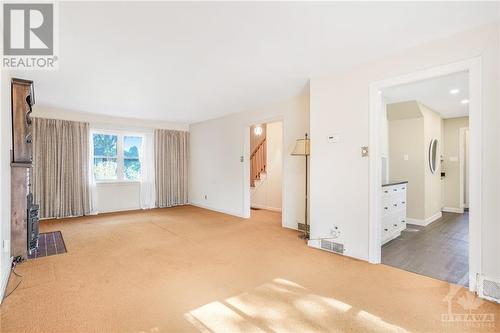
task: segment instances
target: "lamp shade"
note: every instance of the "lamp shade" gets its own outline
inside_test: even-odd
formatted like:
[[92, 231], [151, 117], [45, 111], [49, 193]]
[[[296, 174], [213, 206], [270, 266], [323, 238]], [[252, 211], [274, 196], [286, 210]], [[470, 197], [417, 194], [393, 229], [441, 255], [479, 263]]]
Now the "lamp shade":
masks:
[[300, 156], [309, 156], [310, 154], [310, 139], [304, 138], [306, 139], [297, 139], [296, 144], [293, 151], [292, 151], [291, 155]]

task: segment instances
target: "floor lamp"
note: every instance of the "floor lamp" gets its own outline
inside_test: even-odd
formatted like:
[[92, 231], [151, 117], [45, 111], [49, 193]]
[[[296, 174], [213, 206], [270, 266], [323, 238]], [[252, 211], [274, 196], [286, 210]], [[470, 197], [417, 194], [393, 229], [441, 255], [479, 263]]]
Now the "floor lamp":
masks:
[[304, 231], [304, 234], [301, 234], [299, 237], [303, 239], [309, 239], [309, 235], [308, 212], [308, 157], [310, 154], [310, 140], [307, 133], [306, 133], [304, 138], [300, 139], [297, 139], [295, 147], [291, 155], [296, 156], [304, 156], [305, 158], [305, 218], [305, 224], [298, 223], [299, 229]]

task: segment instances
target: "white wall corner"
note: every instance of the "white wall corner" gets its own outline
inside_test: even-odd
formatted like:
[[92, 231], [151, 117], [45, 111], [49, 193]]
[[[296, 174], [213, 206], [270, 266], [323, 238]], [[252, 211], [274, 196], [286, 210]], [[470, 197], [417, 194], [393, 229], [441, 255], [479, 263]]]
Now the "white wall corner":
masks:
[[426, 224], [424, 225], [428, 225], [442, 217], [442, 212], [439, 212], [427, 218], [425, 221]]
[[5, 293], [10, 276], [11, 269], [13, 260], [12, 256], [9, 261], [6, 263], [9, 265], [5, 265], [5, 269], [3, 270], [2, 271], [3, 275], [1, 276], [0, 287], [0, 304], [2, 303], [5, 295]]

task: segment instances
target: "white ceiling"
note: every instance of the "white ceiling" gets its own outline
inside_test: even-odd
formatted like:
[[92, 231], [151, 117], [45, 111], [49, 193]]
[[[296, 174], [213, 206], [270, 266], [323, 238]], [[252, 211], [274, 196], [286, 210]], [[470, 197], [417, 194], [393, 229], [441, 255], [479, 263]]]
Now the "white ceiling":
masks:
[[[468, 116], [468, 104], [462, 104], [461, 101], [469, 98], [468, 83], [468, 72], [462, 72], [454, 74], [408, 84], [385, 89], [382, 92], [388, 104], [401, 102], [415, 100], [427, 106], [437, 112], [444, 118], [450, 118]], [[455, 89], [459, 92], [451, 95], [450, 91]]]
[[35, 79], [37, 105], [118, 116], [186, 122], [194, 122], [251, 109], [294, 96], [306, 87], [309, 78], [329, 74], [395, 51], [494, 21], [497, 14], [497, 3], [457, 2], [390, 2], [386, 3], [364, 2], [275, 3], [221, 2], [217, 3], [159, 2], [140, 3], [134, 2], [60, 2], [60, 67], [58, 71], [22, 72], [18, 76]]

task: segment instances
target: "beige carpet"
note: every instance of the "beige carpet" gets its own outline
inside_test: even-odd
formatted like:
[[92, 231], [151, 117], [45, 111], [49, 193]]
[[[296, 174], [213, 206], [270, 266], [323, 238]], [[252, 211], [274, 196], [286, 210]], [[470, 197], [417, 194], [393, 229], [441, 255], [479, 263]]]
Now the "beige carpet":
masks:
[[[1, 332], [324, 332], [471, 332], [500, 330], [500, 305], [479, 300], [460, 287], [386, 266], [374, 265], [310, 248], [297, 238], [296, 231], [281, 228], [280, 214], [264, 211], [252, 211], [253, 219], [245, 220], [193, 207], [185, 207], [124, 213], [54, 221], [44, 221], [41, 227], [42, 232], [62, 230], [69, 253], [29, 261], [18, 266], [18, 272], [23, 275], [22, 284], [1, 306]], [[449, 314], [477, 314], [473, 316], [455, 316], [453, 321], [447, 320]], [[9, 290], [20, 280], [11, 276]]]

